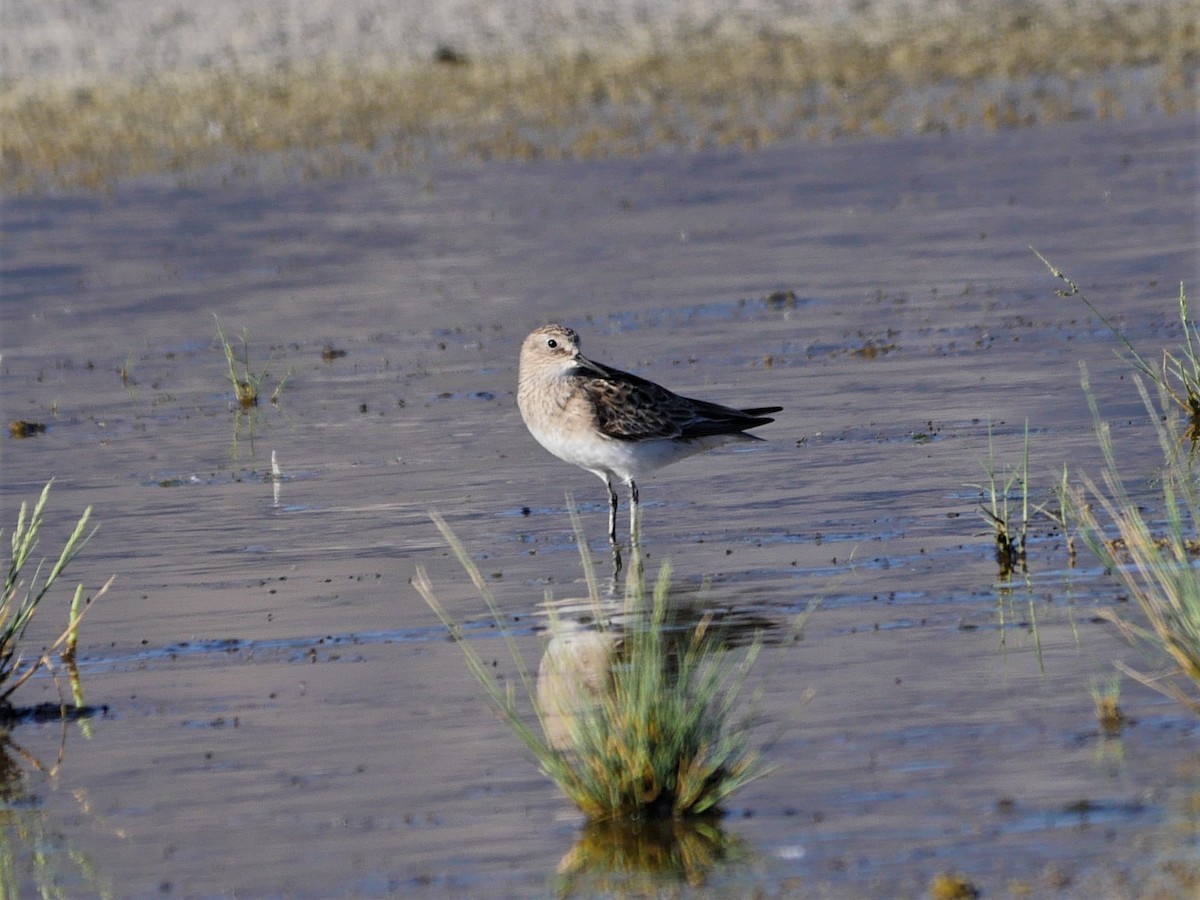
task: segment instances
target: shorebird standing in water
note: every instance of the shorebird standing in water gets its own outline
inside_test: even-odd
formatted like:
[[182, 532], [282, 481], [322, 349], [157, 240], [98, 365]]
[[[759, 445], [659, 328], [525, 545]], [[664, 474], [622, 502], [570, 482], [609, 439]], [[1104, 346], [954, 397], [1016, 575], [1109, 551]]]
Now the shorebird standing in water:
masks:
[[618, 479], [629, 486], [631, 542], [637, 539], [638, 505], [638, 480], [648, 473], [683, 458], [734, 441], [761, 441], [745, 431], [774, 421], [766, 415], [777, 412], [783, 407], [737, 409], [677, 395], [656, 383], [584, 358], [576, 331], [558, 324], [547, 324], [533, 331], [524, 341], [520, 354], [518, 403], [524, 422], [535, 439], [554, 456], [594, 473], [606, 483], [610, 499], [609, 536], [615, 551], [618, 497], [614, 482]]

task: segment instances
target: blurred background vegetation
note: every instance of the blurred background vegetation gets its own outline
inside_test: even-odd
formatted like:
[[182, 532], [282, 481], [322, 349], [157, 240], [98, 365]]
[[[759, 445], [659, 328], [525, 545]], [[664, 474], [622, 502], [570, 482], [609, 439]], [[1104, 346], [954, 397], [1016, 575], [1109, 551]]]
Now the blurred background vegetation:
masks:
[[[1195, 113], [1200, 52], [1200, 0], [1165, 0], [1153, 3], [1004, 3], [967, 1], [882, 17], [866, 2], [839, 18], [725, 20], [586, 47], [562, 34], [535, 46], [477, 49], [441, 44], [418, 59], [410, 53], [362, 52], [317, 44], [317, 50], [168, 66], [151, 62], [133, 72], [14, 72], [11, 64], [0, 83], [0, 190], [9, 195], [59, 189], [110, 190], [124, 178], [179, 172], [209, 178], [317, 178], [405, 170], [438, 155], [472, 159], [588, 159], [653, 152], [729, 147], [755, 148], [783, 138], [831, 139], [973, 128], [999, 129], [1078, 119], [1116, 118], [1148, 112]], [[188, 20], [180, 29], [204, 29], [203, 22]]]

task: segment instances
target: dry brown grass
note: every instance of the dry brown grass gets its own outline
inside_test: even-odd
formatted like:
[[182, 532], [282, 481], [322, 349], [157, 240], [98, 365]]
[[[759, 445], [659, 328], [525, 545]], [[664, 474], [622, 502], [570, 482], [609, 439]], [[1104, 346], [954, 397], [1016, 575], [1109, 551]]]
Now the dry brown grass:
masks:
[[786, 136], [827, 137], [952, 129], [973, 126], [1000, 128], [1083, 117], [1120, 117], [1132, 109], [1194, 110], [1196, 72], [1200, 59], [1196, 0], [1168, 0], [1158, 5], [1131, 5], [1120, 12], [1074, 9], [1058, 12], [1007, 5], [943, 19], [918, 19], [884, 33], [833, 27], [801, 33], [692, 37], [655, 53], [509, 58], [393, 67], [327, 59], [294, 64], [285, 70], [180, 72], [140, 81], [111, 81], [68, 88], [16, 81], [0, 87], [0, 186], [8, 194], [56, 187], [102, 189], [131, 176], [199, 170], [219, 164], [251, 165], [269, 155], [292, 176], [315, 177], [404, 169], [432, 152], [484, 159], [592, 158], [643, 153], [662, 148], [757, 147]]
[[1084, 382], [1106, 464], [1099, 483], [1087, 478], [1069, 495], [1086, 543], [1136, 602], [1147, 625], [1114, 612], [1107, 614], [1129, 638], [1153, 648], [1172, 664], [1170, 669], [1155, 676], [1119, 666], [1126, 673], [1200, 713], [1200, 579], [1191, 552], [1200, 515], [1200, 484], [1196, 479], [1195, 461], [1185, 439], [1182, 418], [1173, 412], [1163, 386], [1156, 404], [1139, 378], [1134, 380], [1154, 424], [1165, 461], [1159, 474], [1162, 523], [1150, 520], [1142, 504], [1128, 492], [1117, 464], [1110, 430], [1100, 416], [1085, 376]]

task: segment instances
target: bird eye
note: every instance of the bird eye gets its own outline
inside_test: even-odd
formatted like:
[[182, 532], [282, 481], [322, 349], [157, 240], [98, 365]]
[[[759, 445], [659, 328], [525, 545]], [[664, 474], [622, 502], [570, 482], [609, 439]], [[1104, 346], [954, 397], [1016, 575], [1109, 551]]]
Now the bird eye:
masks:
[[547, 341], [547, 345], [549, 349], [554, 349], [558, 347], [558, 342], [552, 338]]

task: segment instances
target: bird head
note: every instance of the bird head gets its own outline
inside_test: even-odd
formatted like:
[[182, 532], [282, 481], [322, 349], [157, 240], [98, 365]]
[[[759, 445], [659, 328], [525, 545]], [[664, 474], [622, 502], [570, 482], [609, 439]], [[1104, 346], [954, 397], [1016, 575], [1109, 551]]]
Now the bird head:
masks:
[[564, 372], [576, 366], [580, 358], [580, 340], [576, 332], [569, 328], [558, 324], [547, 324], [536, 329], [525, 339], [521, 352], [521, 369], [535, 367], [548, 369], [556, 373]]

